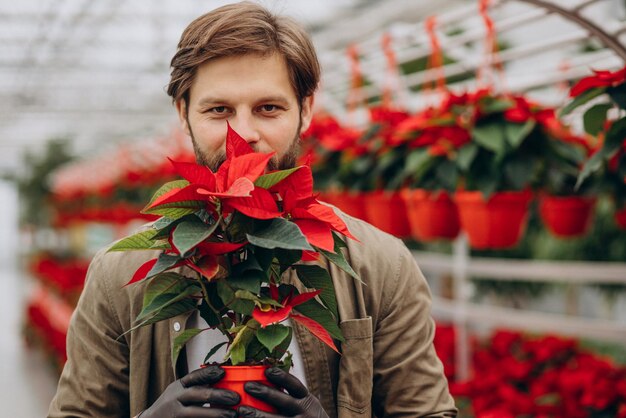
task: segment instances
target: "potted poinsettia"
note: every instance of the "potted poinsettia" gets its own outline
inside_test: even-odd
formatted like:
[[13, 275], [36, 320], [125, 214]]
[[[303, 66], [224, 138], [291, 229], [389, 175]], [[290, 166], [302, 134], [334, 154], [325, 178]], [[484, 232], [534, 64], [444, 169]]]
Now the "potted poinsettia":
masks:
[[393, 139], [395, 135], [395, 127], [409, 116], [406, 111], [389, 106], [369, 107], [369, 124], [358, 144], [365, 144], [365, 152], [346, 165], [346, 178], [350, 179], [359, 184], [365, 197], [365, 209], [368, 221], [380, 229], [398, 237], [408, 237], [411, 233], [405, 203], [400, 193], [404, 180], [402, 172], [406, 156], [403, 147], [399, 147]]
[[471, 140], [459, 149], [455, 160], [460, 173], [460, 186], [454, 196], [458, 206], [462, 228], [467, 232], [471, 246], [480, 249], [510, 248], [516, 245], [525, 230], [529, 205], [533, 197], [531, 187], [537, 177], [542, 159], [545, 136], [539, 128], [537, 118], [542, 108], [521, 95], [500, 94], [484, 89], [471, 94], [461, 113], [471, 121]]
[[459, 171], [455, 161], [459, 148], [470, 141], [469, 122], [459, 111], [468, 99], [468, 95], [456, 95], [448, 91], [440, 106], [428, 108], [408, 118], [398, 125], [394, 136], [399, 148], [403, 148], [406, 156], [404, 170], [406, 187], [401, 194], [406, 202], [413, 237], [419, 240], [426, 241], [438, 239], [454, 239], [460, 231], [458, 210], [450, 195], [458, 188]]
[[570, 96], [574, 99], [561, 111], [564, 116], [574, 109], [596, 99], [595, 103], [587, 108], [583, 115], [584, 127], [586, 132], [596, 137], [601, 144], [599, 148], [585, 163], [577, 181], [576, 188], [582, 188], [591, 175], [599, 175], [602, 179], [603, 187], [613, 198], [615, 206], [615, 220], [619, 227], [626, 229], [626, 117], [623, 113], [626, 109], [626, 67], [616, 71], [594, 71], [594, 75], [582, 78], [570, 91]]
[[367, 145], [362, 141], [362, 130], [342, 125], [334, 118], [327, 114], [323, 113], [315, 116], [309, 129], [303, 136], [304, 152], [303, 159], [310, 160], [316, 186], [319, 187], [321, 199], [338, 207], [349, 215], [365, 220], [367, 216], [364, 209], [363, 197], [359, 192], [362, 188], [351, 174], [353, 169], [353, 164], [367, 152]]
[[538, 205], [540, 218], [550, 233], [556, 237], [561, 238], [580, 237], [589, 231], [597, 199], [598, 183], [596, 178], [587, 178], [580, 188], [575, 187], [578, 176], [583, 163], [590, 156], [594, 149], [593, 137], [586, 135], [574, 135], [570, 128], [557, 118], [554, 109], [546, 108], [537, 113], [536, 120], [546, 137], [544, 159], [537, 186], [540, 191]]
[[[145, 285], [143, 307], [131, 330], [195, 310], [211, 327], [225, 335], [225, 342], [215, 347], [207, 347], [206, 364], [224, 343], [227, 348], [225, 357], [216, 361], [225, 368], [226, 376], [218, 385], [240, 392], [242, 403], [270, 411], [271, 407], [252, 398], [243, 391], [243, 382], [230, 382], [242, 368], [246, 368], [246, 379], [264, 380], [263, 370], [269, 366], [290, 367], [291, 357], [287, 349], [292, 337], [291, 323], [298, 323], [335, 351], [335, 341], [342, 341], [333, 286], [329, 273], [314, 261], [320, 257], [326, 258], [354, 277], [359, 278], [341, 253], [345, 238], [353, 238], [345, 224], [329, 206], [319, 203], [314, 195], [311, 171], [308, 165], [266, 173], [271, 154], [257, 153], [229, 127], [226, 142], [226, 160], [214, 174], [209, 168], [192, 163], [172, 162], [175, 171], [185, 179], [167, 182], [154, 195], [143, 212], [161, 216], [149, 228], [117, 242], [109, 251], [142, 250], [160, 250], [158, 256], [139, 267], [127, 285]], [[188, 341], [206, 330], [193, 328], [185, 331], [172, 342], [172, 361], [174, 365], [180, 352]]]

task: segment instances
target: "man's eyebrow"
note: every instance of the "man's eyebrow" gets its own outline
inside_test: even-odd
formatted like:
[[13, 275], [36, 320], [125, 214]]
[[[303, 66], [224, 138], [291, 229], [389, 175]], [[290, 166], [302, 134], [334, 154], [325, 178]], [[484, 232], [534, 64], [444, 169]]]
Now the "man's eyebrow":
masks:
[[283, 96], [277, 95], [273, 95], [275, 96], [268, 96], [260, 98], [260, 99], [256, 101], [260, 103], [272, 102], [276, 103], [277, 102], [282, 104], [286, 104], [289, 102], [288, 99]]
[[198, 102], [199, 107], [200, 106], [204, 106], [210, 104], [223, 103], [227, 103], [228, 101], [222, 98], [212, 96], [208, 96], [203, 98]]
[[[262, 97], [256, 100], [256, 103], [278, 103], [286, 106], [289, 102], [287, 98], [281, 95], [271, 95]], [[198, 105], [202, 107], [202, 106], [219, 104], [228, 104], [231, 102], [227, 99], [217, 96], [208, 96], [199, 100]]]

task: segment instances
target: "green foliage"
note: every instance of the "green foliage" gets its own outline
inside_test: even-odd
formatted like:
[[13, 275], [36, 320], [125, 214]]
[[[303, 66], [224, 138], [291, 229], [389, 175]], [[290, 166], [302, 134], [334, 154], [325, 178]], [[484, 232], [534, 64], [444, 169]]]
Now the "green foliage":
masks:
[[71, 161], [74, 157], [70, 151], [70, 138], [54, 138], [46, 142], [46, 147], [41, 154], [32, 150], [27, 150], [22, 159], [22, 170], [17, 173], [4, 173], [3, 177], [15, 183], [17, 186], [21, 201], [20, 222], [40, 226], [46, 226], [50, 224], [52, 215], [48, 200], [51, 194], [50, 183], [50, 174], [59, 167]]

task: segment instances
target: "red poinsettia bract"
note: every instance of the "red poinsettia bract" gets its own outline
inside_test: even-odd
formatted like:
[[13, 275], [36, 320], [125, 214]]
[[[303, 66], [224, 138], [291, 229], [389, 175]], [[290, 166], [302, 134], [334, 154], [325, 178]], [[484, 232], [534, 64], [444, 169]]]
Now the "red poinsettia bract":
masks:
[[357, 240], [349, 231], [345, 224], [332, 208], [319, 202], [313, 195], [313, 181], [311, 169], [307, 166], [303, 166], [270, 189], [282, 196], [283, 214], [298, 226], [309, 243], [313, 246], [329, 252], [334, 252], [334, 242], [332, 231], [336, 231], [349, 238]]
[[255, 186], [254, 182], [265, 173], [268, 164], [273, 154], [256, 153], [229, 125], [226, 143], [226, 160], [221, 165], [217, 172], [213, 173], [209, 168], [193, 163], [172, 162], [177, 173], [188, 181], [189, 185], [182, 188], [176, 188], [161, 196], [149, 205], [147, 209], [153, 209], [162, 205], [195, 200], [206, 201], [209, 207], [214, 206], [217, 200], [221, 202], [223, 216], [227, 215], [235, 209], [250, 217], [258, 219], [270, 219], [280, 216], [276, 203], [269, 192], [265, 189]]
[[[293, 312], [294, 307], [304, 303], [320, 294], [322, 290], [320, 290], [294, 295], [290, 294], [281, 301], [282, 306], [278, 308], [274, 308], [270, 306], [266, 308], [255, 307], [252, 314], [253, 318], [263, 327], [276, 323], [281, 322], [289, 318], [301, 324], [328, 346], [337, 352], [339, 352], [330, 335], [317, 321], [302, 315]], [[277, 286], [271, 285], [270, 290], [272, 299], [278, 301], [279, 297]]]
[[576, 97], [593, 88], [604, 87], [613, 87], [623, 83], [626, 81], [626, 67], [614, 72], [602, 70], [594, 70], [594, 75], [592, 76], [585, 77], [580, 80], [570, 89], [570, 97]]

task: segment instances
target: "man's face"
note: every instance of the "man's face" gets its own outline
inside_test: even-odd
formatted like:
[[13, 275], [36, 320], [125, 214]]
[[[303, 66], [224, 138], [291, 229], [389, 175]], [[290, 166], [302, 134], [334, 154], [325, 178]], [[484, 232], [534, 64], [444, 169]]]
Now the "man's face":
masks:
[[177, 101], [176, 106], [183, 129], [192, 137], [197, 160], [215, 171], [225, 158], [225, 140], [227, 129], [226, 122], [258, 152], [276, 152], [276, 156], [270, 163], [270, 169], [286, 168], [295, 165], [298, 149], [298, 138], [301, 130], [307, 130], [311, 120], [311, 97], [306, 98], [300, 108], [296, 94], [290, 83], [286, 62], [278, 53], [266, 57], [250, 54], [241, 56], [217, 58], [202, 65], [197, 69], [194, 81], [190, 89], [188, 108], [183, 100]]

